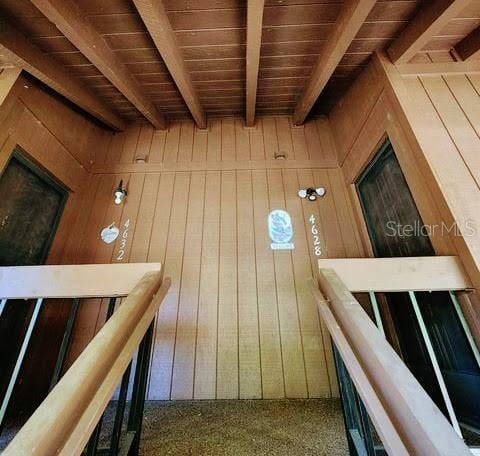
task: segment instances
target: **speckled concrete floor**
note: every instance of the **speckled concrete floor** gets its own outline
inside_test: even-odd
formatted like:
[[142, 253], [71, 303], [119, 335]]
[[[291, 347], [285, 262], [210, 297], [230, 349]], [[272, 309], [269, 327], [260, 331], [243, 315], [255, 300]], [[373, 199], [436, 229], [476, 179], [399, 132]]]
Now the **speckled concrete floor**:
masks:
[[339, 456], [348, 455], [341, 407], [338, 400], [256, 400], [226, 400], [224, 401], [196, 401], [150, 402], [146, 405], [141, 447], [141, 455], [226, 455], [287, 455], [291, 456], [304, 455], [318, 455]]
[[[340, 402], [335, 400], [218, 400], [216, 401], [197, 401], [147, 402], [145, 407], [144, 422], [140, 452], [142, 456], [166, 455], [223, 456], [277, 455], [300, 456], [314, 455], [321, 456], [348, 456], [343, 419]], [[116, 403], [111, 403], [106, 412], [100, 446], [108, 443]], [[5, 428], [0, 437], [0, 453], [16, 433], [17, 425]]]

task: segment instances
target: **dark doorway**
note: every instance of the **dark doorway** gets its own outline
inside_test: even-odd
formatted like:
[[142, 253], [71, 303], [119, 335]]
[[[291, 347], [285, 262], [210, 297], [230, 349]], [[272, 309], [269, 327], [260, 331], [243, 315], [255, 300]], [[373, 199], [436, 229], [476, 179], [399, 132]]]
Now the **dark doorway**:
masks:
[[[0, 266], [40, 265], [45, 262], [68, 196], [68, 191], [27, 158], [21, 149], [16, 148], [0, 177]], [[0, 398], [3, 398], [21, 346], [34, 306], [33, 301], [13, 300], [7, 302], [0, 319]], [[24, 390], [30, 390], [36, 381], [27, 355], [23, 364], [8, 410], [8, 416], [15, 415], [27, 407], [18, 398], [18, 385]], [[47, 323], [42, 321], [43, 314], [41, 312], [29, 348], [35, 344], [35, 332]], [[35, 373], [38, 379], [38, 369]], [[41, 365], [41, 359], [37, 365]]]
[[[435, 254], [429, 238], [421, 230], [423, 223], [391, 144], [387, 139], [372, 162], [359, 178], [356, 184], [359, 197], [375, 256], [380, 257], [430, 256]], [[455, 297], [447, 292], [420, 292], [413, 296], [417, 301], [428, 335], [458, 421], [470, 428], [480, 429], [480, 401], [471, 399], [480, 397], [480, 370], [461, 321], [458, 309], [455, 305]], [[386, 333], [387, 338], [437, 405], [448, 418], [446, 402], [425, 343], [425, 335], [422, 331], [412, 303], [412, 295], [405, 293], [390, 293], [383, 296], [382, 317], [391, 322], [390, 328]]]
[[59, 222], [67, 196], [67, 191], [16, 150], [13, 155], [0, 178], [0, 266], [35, 265], [44, 263], [45, 261]]

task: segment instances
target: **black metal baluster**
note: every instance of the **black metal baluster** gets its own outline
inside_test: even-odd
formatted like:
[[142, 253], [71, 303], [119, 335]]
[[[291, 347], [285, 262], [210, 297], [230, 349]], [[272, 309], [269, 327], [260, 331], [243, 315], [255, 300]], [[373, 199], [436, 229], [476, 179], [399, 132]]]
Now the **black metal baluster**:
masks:
[[132, 437], [130, 449], [126, 448], [122, 448], [122, 454], [128, 454], [137, 455], [139, 452], [140, 439], [145, 401], [149, 368], [150, 357], [154, 330], [154, 325], [152, 321], [139, 347], [137, 357], [137, 362], [130, 409], [127, 428], [127, 438]]
[[[87, 449], [86, 454], [88, 456], [95, 456], [97, 453], [98, 444], [101, 431], [104, 414], [103, 414], [100, 419], [87, 445]], [[116, 297], [110, 297], [105, 322], [107, 322], [114, 312], [116, 303]]]
[[130, 376], [131, 372], [132, 362], [130, 362], [123, 376], [116, 410], [109, 452], [109, 454], [113, 456], [117, 454], [118, 451], [121, 433], [124, 415], [127, 398]]
[[113, 315], [115, 309], [116, 303], [116, 299], [118, 298], [112, 297], [109, 300], [109, 304], [108, 306], [106, 318], [105, 322], [107, 322], [109, 318]]
[[103, 418], [103, 415], [102, 415], [92, 435], [91, 436], [87, 445], [86, 456], [94, 456], [96, 455], [100, 436]]
[[80, 298], [74, 298], [72, 303], [63, 338], [57, 358], [49, 389], [49, 393], [58, 382], [60, 378], [64, 365], [65, 359], [69, 349], [73, 332], [74, 326], [78, 312], [80, 303]]

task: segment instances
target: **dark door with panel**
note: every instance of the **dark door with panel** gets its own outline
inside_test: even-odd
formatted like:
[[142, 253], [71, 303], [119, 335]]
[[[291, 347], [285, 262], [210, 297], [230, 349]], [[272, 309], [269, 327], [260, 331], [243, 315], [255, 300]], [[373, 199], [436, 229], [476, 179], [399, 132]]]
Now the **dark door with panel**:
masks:
[[[67, 191], [31, 161], [27, 159], [20, 149], [16, 149], [0, 177], [0, 266], [38, 265], [45, 262], [63, 210], [67, 196]], [[33, 303], [29, 301], [8, 301], [0, 318], [0, 397], [3, 397], [22, 342], [33, 307]], [[21, 389], [25, 388], [36, 369], [41, 373], [42, 367], [42, 359], [35, 360], [36, 367], [26, 355], [17, 385]], [[42, 342], [38, 340], [38, 331], [46, 324], [41, 313], [29, 347]], [[15, 389], [9, 410], [9, 416], [14, 408], [19, 411], [29, 406], [20, 404], [18, 400], [18, 388]]]
[[[359, 179], [357, 183], [357, 189], [375, 256], [380, 257], [425, 256], [435, 255], [426, 230], [422, 230], [423, 223], [390, 142], [386, 141], [375, 158]], [[458, 420], [462, 423], [480, 429], [480, 401], [471, 399], [480, 397], [480, 371], [472, 350], [449, 292], [422, 292], [415, 295], [443, 377]], [[382, 316], [388, 311], [392, 324], [391, 331], [385, 334], [412, 372], [442, 411], [447, 416], [445, 403], [440, 390], [410, 298], [407, 293], [391, 293], [385, 295], [386, 301]]]

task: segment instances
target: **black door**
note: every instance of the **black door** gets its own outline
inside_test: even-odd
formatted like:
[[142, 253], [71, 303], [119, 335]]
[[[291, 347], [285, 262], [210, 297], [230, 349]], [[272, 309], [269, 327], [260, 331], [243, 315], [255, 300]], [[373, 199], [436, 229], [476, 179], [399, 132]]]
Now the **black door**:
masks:
[[[357, 189], [375, 256], [380, 257], [425, 256], [434, 255], [434, 251], [427, 234], [428, 230], [421, 230], [423, 223], [390, 142], [386, 141], [372, 163], [364, 172], [357, 182]], [[458, 421], [480, 430], [480, 371], [450, 294], [446, 292], [424, 293], [416, 293], [416, 297]], [[392, 331], [396, 334], [386, 334], [390, 341], [395, 337], [397, 344], [392, 343], [409, 368], [442, 411], [447, 416], [445, 403], [428, 354], [421, 331], [408, 294], [402, 293], [391, 293], [386, 295], [387, 309], [393, 322]]]
[[[0, 177], [0, 266], [38, 265], [45, 262], [63, 210], [68, 192], [37, 166], [23, 155], [21, 149], [16, 149]], [[33, 309], [33, 302], [20, 300], [18, 301], [8, 301], [0, 317], [0, 398], [3, 398], [7, 386]], [[9, 407], [9, 416], [13, 410], [21, 411], [24, 407], [15, 401], [16, 389]], [[17, 383], [28, 388], [25, 384], [33, 380], [21, 378], [27, 363], [25, 361]], [[40, 314], [37, 327], [42, 326], [42, 314]]]
[[15, 152], [0, 178], [0, 266], [25, 265], [36, 265], [44, 263], [62, 213], [67, 194], [65, 190], [36, 166], [17, 152]]

